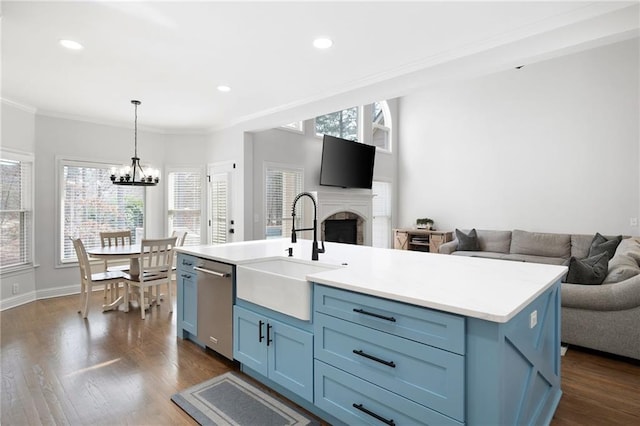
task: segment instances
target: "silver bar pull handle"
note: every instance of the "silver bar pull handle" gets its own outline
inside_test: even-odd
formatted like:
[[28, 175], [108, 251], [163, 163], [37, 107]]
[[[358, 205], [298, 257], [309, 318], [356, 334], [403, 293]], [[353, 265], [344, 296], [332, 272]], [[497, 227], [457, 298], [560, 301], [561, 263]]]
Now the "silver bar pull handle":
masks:
[[199, 267], [194, 267], [194, 270], [198, 271], [212, 275], [223, 278], [229, 277], [230, 275], [231, 274], [215, 271]]

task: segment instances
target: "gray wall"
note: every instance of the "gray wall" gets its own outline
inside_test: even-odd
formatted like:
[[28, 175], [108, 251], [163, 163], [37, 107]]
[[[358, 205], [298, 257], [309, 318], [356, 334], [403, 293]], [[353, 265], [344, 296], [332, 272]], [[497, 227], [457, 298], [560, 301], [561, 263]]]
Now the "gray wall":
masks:
[[640, 217], [639, 78], [638, 38], [631, 40], [471, 80], [422, 91], [402, 98], [400, 104], [399, 207], [399, 225], [411, 226], [417, 217], [433, 217], [440, 229], [468, 228], [505, 229], [575, 233], [639, 234], [638, 226], [630, 226], [630, 218]]
[[[35, 241], [34, 262], [37, 267], [15, 273], [3, 274], [0, 298], [3, 307], [39, 298], [50, 297], [77, 292], [79, 288], [78, 268], [74, 265], [59, 265], [57, 261], [57, 244], [59, 240], [57, 221], [60, 220], [58, 199], [60, 195], [56, 177], [59, 159], [98, 161], [119, 164], [128, 162], [133, 153], [133, 127], [93, 123], [43, 115], [3, 101], [2, 116], [2, 147], [16, 149], [33, 154], [35, 158], [35, 203], [34, 207]], [[144, 162], [152, 164], [161, 169], [166, 165], [175, 166], [205, 165], [207, 152], [207, 135], [187, 135], [165, 134], [138, 128], [138, 153]], [[145, 219], [146, 235], [150, 237], [162, 236], [167, 232], [166, 217], [166, 188], [164, 178], [157, 187], [147, 189]], [[20, 282], [20, 293], [16, 296], [11, 295], [11, 284]]]

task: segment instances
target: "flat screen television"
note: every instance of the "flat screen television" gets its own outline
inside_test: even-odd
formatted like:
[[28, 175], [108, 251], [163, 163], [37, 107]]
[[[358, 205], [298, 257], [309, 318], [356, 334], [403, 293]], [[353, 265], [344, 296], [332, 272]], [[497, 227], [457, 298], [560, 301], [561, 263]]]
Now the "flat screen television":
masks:
[[327, 135], [323, 136], [323, 145], [320, 176], [320, 185], [327, 186], [333, 186], [345, 188], [366, 188], [371, 189], [373, 175], [376, 147], [374, 146]]

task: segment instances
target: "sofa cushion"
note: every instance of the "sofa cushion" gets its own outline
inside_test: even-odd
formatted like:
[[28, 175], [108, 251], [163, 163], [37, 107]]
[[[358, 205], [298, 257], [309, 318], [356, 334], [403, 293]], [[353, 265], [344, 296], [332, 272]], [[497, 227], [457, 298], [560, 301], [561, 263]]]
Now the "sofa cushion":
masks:
[[622, 236], [613, 237], [610, 239], [608, 239], [600, 234], [601, 233], [596, 233], [592, 241], [589, 251], [588, 258], [602, 253], [607, 253], [609, 259], [611, 259], [614, 255], [618, 246], [622, 240]]
[[474, 227], [470, 232], [466, 233], [456, 228], [455, 230], [456, 236], [457, 241], [458, 239], [458, 245], [457, 249], [461, 251], [476, 251], [480, 249], [478, 242], [477, 233]]
[[603, 284], [609, 284], [621, 282], [640, 274], [640, 241], [629, 238], [622, 240], [617, 249], [613, 258], [609, 261], [608, 272]]
[[593, 234], [571, 234], [571, 256], [581, 259], [588, 257], [589, 252], [594, 236]]
[[549, 257], [570, 258], [571, 254], [571, 239], [569, 234], [541, 233], [518, 230], [513, 230], [512, 235], [510, 253], [515, 254], [520, 254]]
[[597, 285], [602, 284], [607, 274], [608, 266], [608, 256], [606, 252], [595, 256], [584, 259], [578, 259], [574, 257], [570, 259], [568, 272], [564, 282], [570, 283], [588, 285]]
[[509, 253], [510, 249], [512, 233], [511, 231], [483, 230], [477, 230], [478, 243], [482, 251], [502, 253]]
[[456, 251], [452, 253], [454, 255], [472, 257], [488, 258], [495, 259], [503, 259], [504, 253], [495, 252], [477, 251]]
[[500, 259], [507, 260], [520, 261], [533, 263], [537, 263], [557, 265], [564, 265], [566, 262], [568, 265], [568, 259], [561, 258], [555, 257], [537, 256], [533, 255], [511, 254], [504, 254]]

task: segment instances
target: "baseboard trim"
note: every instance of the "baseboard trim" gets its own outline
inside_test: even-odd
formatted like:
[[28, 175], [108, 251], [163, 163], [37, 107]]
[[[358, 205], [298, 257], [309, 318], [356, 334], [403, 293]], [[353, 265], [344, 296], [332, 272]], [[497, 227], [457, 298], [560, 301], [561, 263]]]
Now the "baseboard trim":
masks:
[[[48, 289], [33, 291], [19, 295], [10, 297], [0, 301], [0, 311], [2, 311], [16, 307], [38, 300], [64, 296], [79, 294], [79, 284], [59, 287]], [[102, 291], [104, 287], [100, 286], [96, 286], [92, 291]]]
[[35, 290], [30, 292], [19, 295], [13, 296], [3, 300], [0, 300], [0, 311], [1, 311], [23, 305], [24, 304], [32, 302], [36, 300], [36, 294]]

